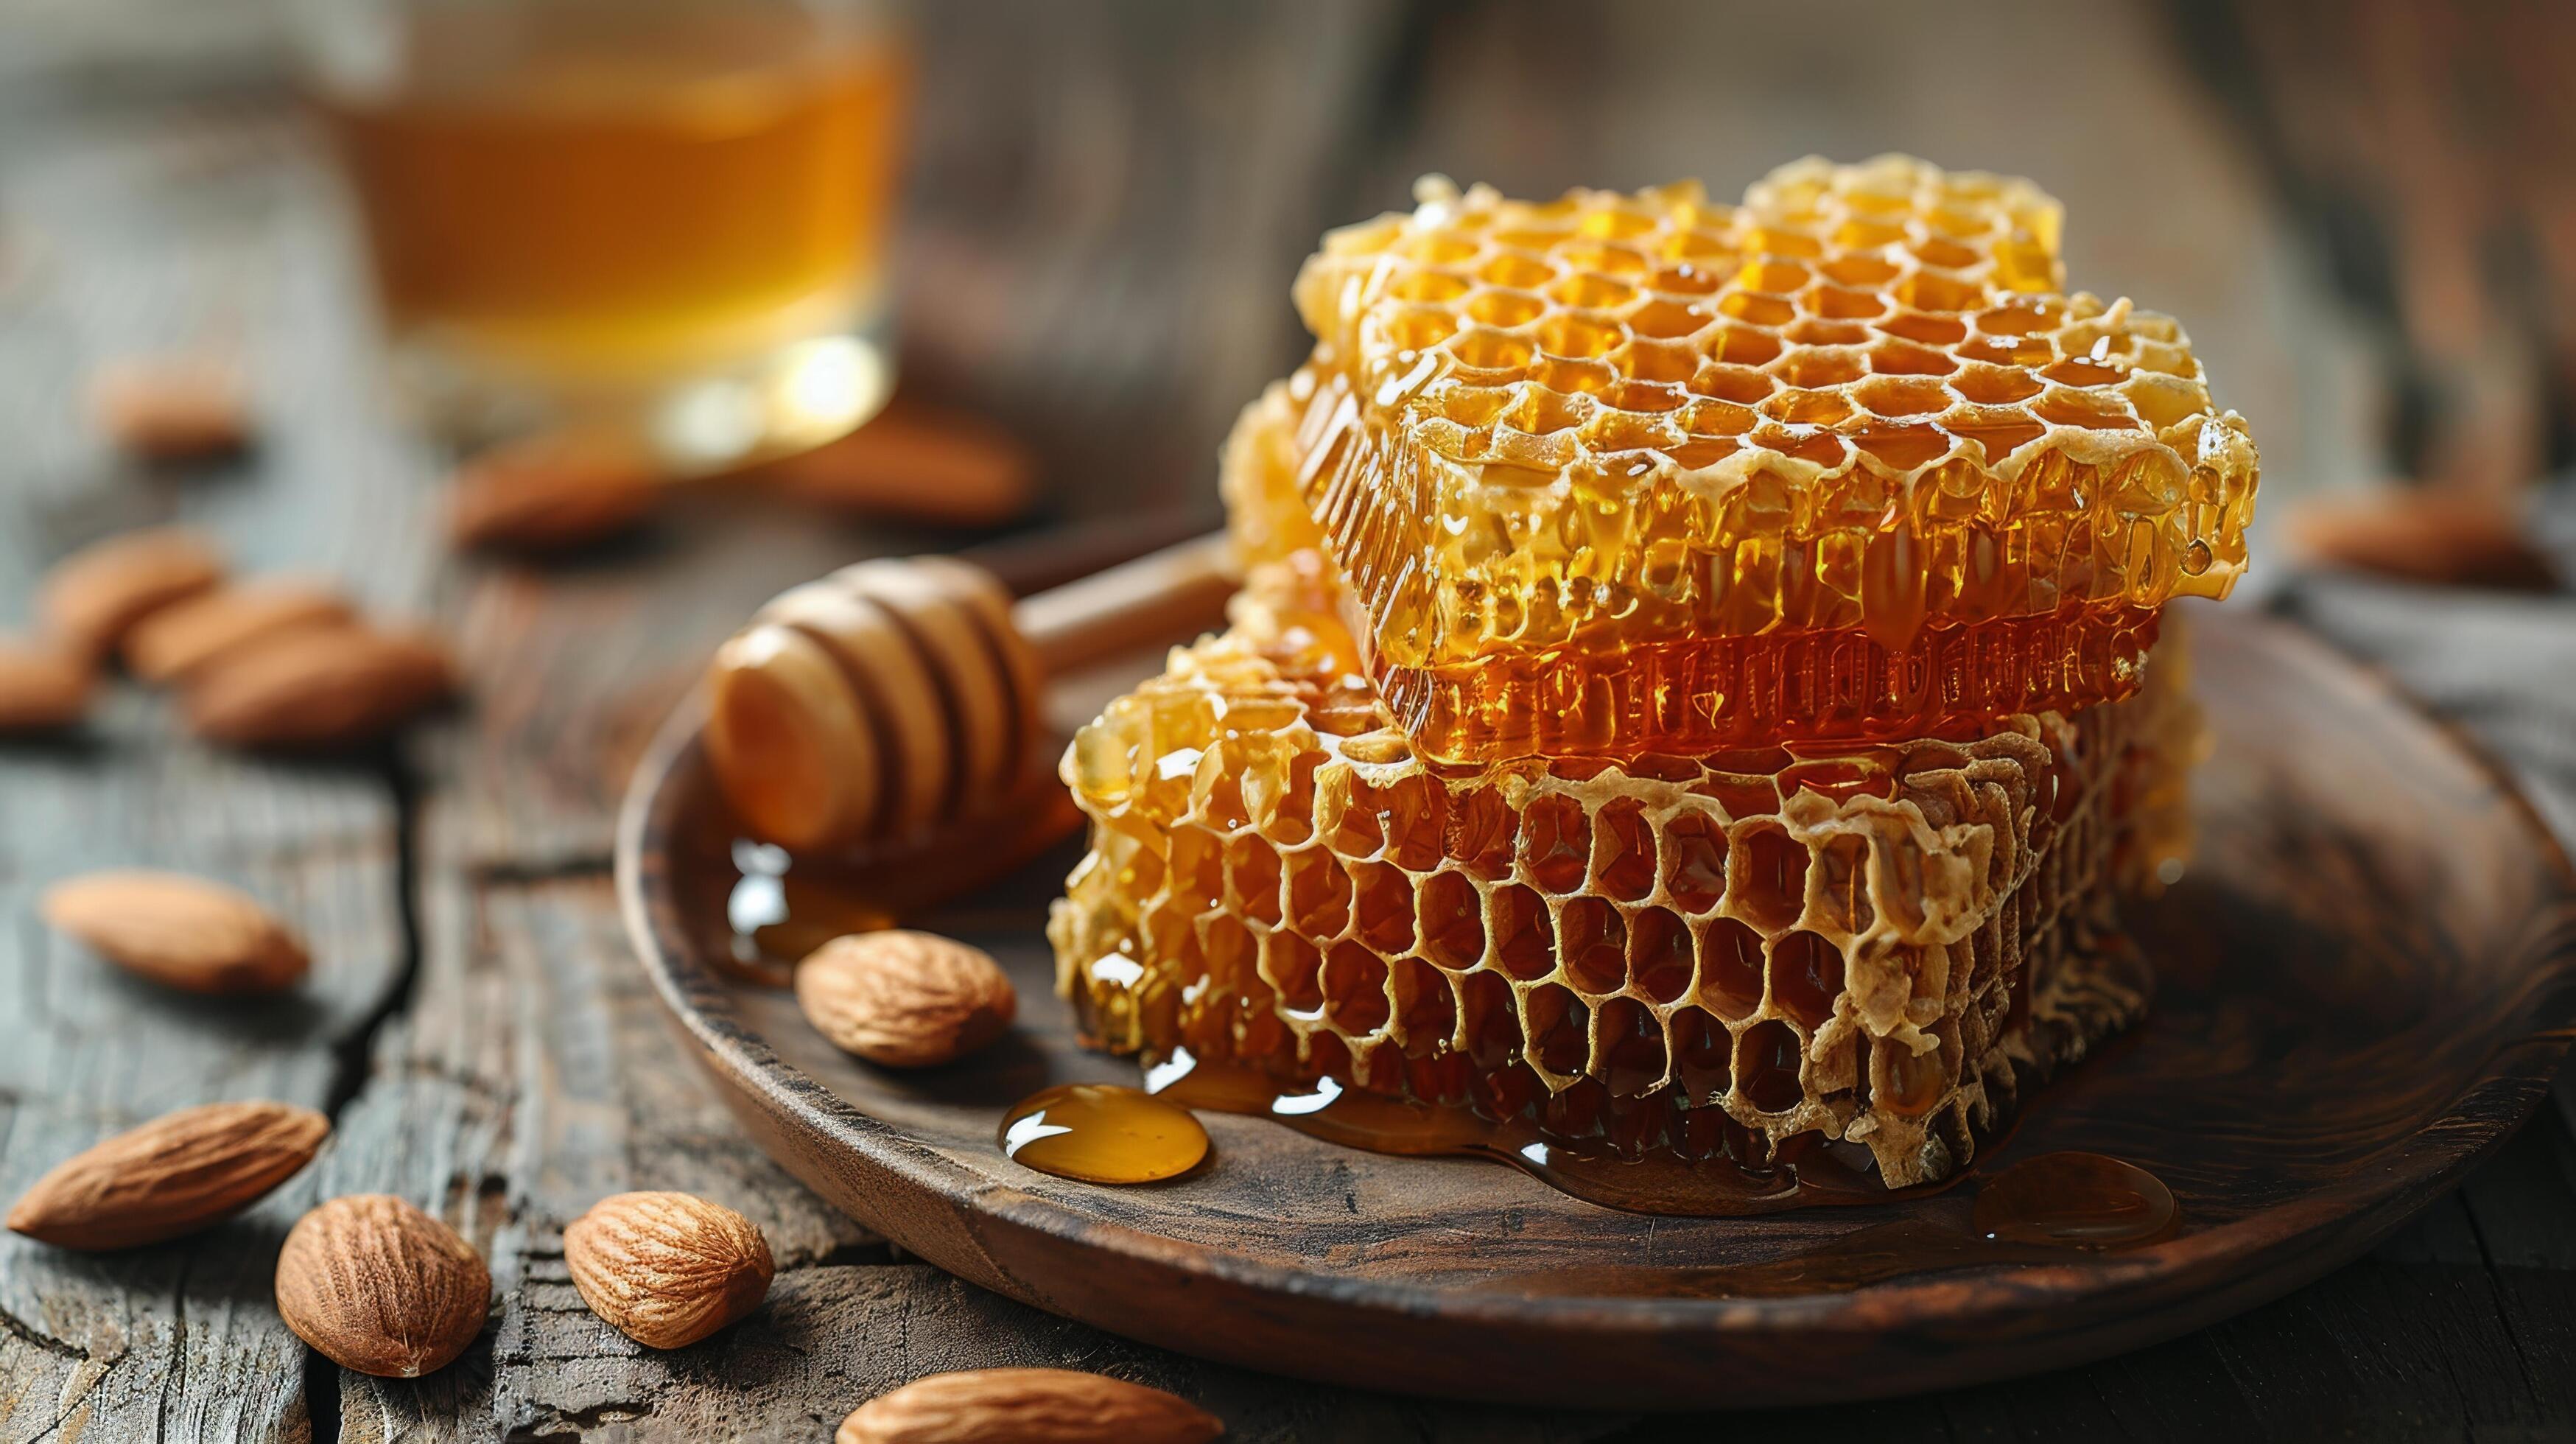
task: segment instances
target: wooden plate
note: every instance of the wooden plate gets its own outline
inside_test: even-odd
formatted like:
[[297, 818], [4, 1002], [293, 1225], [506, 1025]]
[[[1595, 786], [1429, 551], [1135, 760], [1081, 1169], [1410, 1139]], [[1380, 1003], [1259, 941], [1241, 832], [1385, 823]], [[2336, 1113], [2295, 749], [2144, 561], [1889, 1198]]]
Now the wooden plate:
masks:
[[[2199, 619], [2200, 688], [2217, 747], [2196, 785], [2203, 841], [2192, 874], [2132, 920], [2162, 988], [2149, 1023], [2045, 1092], [1962, 1186], [1938, 1197], [1747, 1219], [1648, 1218], [1596, 1208], [1490, 1161], [1388, 1157], [1336, 1148], [1257, 1118], [1207, 1115], [1217, 1151], [1208, 1166], [1168, 1184], [1122, 1190], [1055, 1180], [1007, 1161], [993, 1139], [1002, 1108], [1050, 1081], [1135, 1079], [1133, 1066], [1081, 1052], [1052, 993], [1042, 911], [1072, 854], [1059, 852], [929, 924], [986, 945], [1010, 967], [1024, 994], [1020, 1034], [984, 1057], [929, 1075], [879, 1072], [822, 1044], [785, 993], [744, 981], [726, 963], [724, 828], [687, 715], [674, 719], [635, 779], [618, 841], [619, 887], [635, 947], [690, 1044], [756, 1143], [831, 1200], [916, 1254], [997, 1292], [1152, 1343], [1263, 1370], [1395, 1391], [1593, 1407], [1777, 1405], [1909, 1392], [2072, 1365], [2174, 1336], [2283, 1294], [2354, 1256], [2440, 1194], [2534, 1108], [2576, 1028], [2576, 876], [2523, 803], [2464, 745], [2410, 708], [2384, 682], [2280, 624], [2214, 611]], [[1851, 1256], [1859, 1230], [1955, 1223], [1980, 1180], [2012, 1161], [2059, 1148], [2105, 1152], [2144, 1166], [2170, 1185], [2184, 1213], [2178, 1236], [2132, 1252], [1926, 1268], [1852, 1288], [1832, 1268], [1767, 1270], [1762, 1296], [1694, 1297], [1711, 1266]]]

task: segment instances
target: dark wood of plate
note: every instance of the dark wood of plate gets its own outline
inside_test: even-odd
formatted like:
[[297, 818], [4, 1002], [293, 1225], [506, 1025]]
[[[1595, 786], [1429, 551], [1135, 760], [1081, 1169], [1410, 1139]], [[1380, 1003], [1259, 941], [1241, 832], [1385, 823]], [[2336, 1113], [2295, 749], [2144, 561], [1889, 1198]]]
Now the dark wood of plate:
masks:
[[[2161, 987], [2147, 1024], [2046, 1090], [1960, 1187], [1937, 1197], [1746, 1219], [1650, 1218], [1587, 1205], [1490, 1161], [1392, 1157], [1338, 1148], [1257, 1118], [1207, 1114], [1216, 1153], [1200, 1170], [1160, 1186], [1102, 1188], [1036, 1174], [1002, 1157], [993, 1134], [1005, 1106], [1054, 1081], [1134, 1081], [1133, 1065], [1082, 1052], [1053, 993], [1042, 911], [1071, 854], [1053, 854], [925, 924], [984, 944], [1011, 969], [1025, 1000], [1019, 1033], [979, 1058], [924, 1074], [889, 1074], [837, 1053], [803, 1024], [791, 997], [728, 968], [723, 824], [687, 714], [674, 719], [636, 777], [619, 837], [618, 877], [633, 942], [687, 1042], [756, 1143], [852, 1215], [929, 1261], [997, 1292], [1158, 1345], [1264, 1370], [1395, 1391], [1600, 1408], [1760, 1406], [1895, 1394], [2041, 1371], [2148, 1345], [2272, 1299], [2352, 1257], [2433, 1199], [2527, 1117], [2576, 1030], [2576, 873], [2499, 774], [2375, 677], [2280, 624], [2215, 611], [2198, 619], [2200, 689], [2217, 746], [2197, 781], [2200, 855], [2185, 881], [2132, 919]], [[2181, 1229], [2161, 1244], [2103, 1255], [1922, 1253], [1923, 1267], [1854, 1286], [1871, 1271], [1781, 1262], [1845, 1260], [1873, 1239], [1952, 1228], [1982, 1180], [2017, 1160], [2064, 1148], [2111, 1154], [2154, 1172], [2180, 1200]], [[1762, 1281], [1708, 1298], [1710, 1277]]]

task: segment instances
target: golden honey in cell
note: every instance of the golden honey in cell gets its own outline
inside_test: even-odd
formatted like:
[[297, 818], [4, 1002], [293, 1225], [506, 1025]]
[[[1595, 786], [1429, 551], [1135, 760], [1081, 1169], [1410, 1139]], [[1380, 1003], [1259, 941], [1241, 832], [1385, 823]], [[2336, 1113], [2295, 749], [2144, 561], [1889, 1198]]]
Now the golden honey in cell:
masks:
[[1527, 202], [1430, 180], [1415, 210], [1331, 233], [1294, 291], [1317, 345], [1281, 393], [1261, 401], [1227, 456], [1230, 495], [1263, 503], [1243, 534], [1260, 545], [1320, 544], [1347, 581], [1364, 663], [1413, 743], [1440, 761], [1704, 751], [1798, 740], [1898, 741], [1962, 721], [2081, 707], [2134, 694], [2166, 600], [2226, 594], [2241, 571], [2258, 464], [2246, 425], [2219, 407], [2179, 325], [2124, 301], [2060, 293], [2059, 207], [2029, 183], [1889, 156], [1854, 167], [1809, 160], [1777, 170], [1726, 206], [1691, 184]]
[[[903, 52], [867, 7], [780, 1], [478, 4], [422, 2], [389, 8], [375, 31], [352, 35], [353, 19], [312, 27], [320, 96], [347, 165], [388, 330], [449, 391], [518, 391], [555, 401], [641, 396], [700, 413], [644, 418], [653, 434], [715, 453], [757, 445], [778, 430], [816, 441], [863, 420], [886, 385], [874, 344], [906, 72]], [[735, 389], [691, 397], [687, 382], [729, 380]]]
[[[1452, 767], [1423, 760], [1348, 661], [1332, 583], [1314, 560], [1254, 569], [1227, 634], [1192, 647], [1076, 736], [1063, 775], [1094, 824], [1093, 844], [1050, 922], [1061, 977], [1085, 1034], [1118, 1051], [1171, 1054], [1468, 1110], [1513, 1137], [1634, 1159], [1673, 1156], [1752, 1171], [1844, 1139], [1889, 1188], [1953, 1177], [2019, 1089], [2139, 1016], [2147, 985], [2116, 937], [2112, 898], [2169, 838], [2140, 839], [2127, 800], [2190, 748], [2163, 735], [2197, 726], [2158, 689], [2070, 717], [2028, 715], [1990, 733], [1868, 747], [1819, 746], [1614, 764], [1588, 758]], [[1758, 1189], [1707, 1206], [1770, 1207]]]
[[[2190, 839], [2183, 780], [2201, 745], [2173, 597], [2224, 595], [2242, 570], [2257, 460], [2243, 420], [2220, 409], [2175, 322], [2063, 288], [2057, 205], [2029, 183], [1889, 156], [1854, 167], [1798, 161], [1721, 206], [1694, 184], [1526, 203], [1430, 180], [1414, 211], [1332, 233], [1295, 288], [1317, 343], [1306, 364], [1249, 406], [1220, 458], [1233, 550], [1247, 577], [1227, 632], [1188, 648], [1078, 734], [1061, 769], [1093, 832], [1049, 925], [1063, 987], [1086, 1039], [1149, 1059], [1148, 1082], [1193, 1105], [1275, 1115], [1321, 1137], [1385, 1150], [1505, 1156], [1576, 1196], [1652, 1212], [1760, 1212], [1959, 1179], [2036, 1083], [2142, 1016], [2154, 977], [2121, 930], [2119, 902], [2172, 881]], [[2055, 1248], [2125, 1246], [2171, 1224], [2152, 1187], [2066, 1154], [1998, 1176], [1981, 1227]]]

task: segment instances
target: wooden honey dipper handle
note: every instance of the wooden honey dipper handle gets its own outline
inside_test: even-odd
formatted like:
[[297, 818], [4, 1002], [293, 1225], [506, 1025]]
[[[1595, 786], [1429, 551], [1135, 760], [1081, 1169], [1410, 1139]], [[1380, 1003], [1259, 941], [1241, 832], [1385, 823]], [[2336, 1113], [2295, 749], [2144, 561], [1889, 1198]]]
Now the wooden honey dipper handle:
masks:
[[719, 649], [711, 668], [707, 746], [720, 786], [742, 822], [759, 837], [800, 852], [897, 840], [990, 806], [1024, 775], [1042, 735], [1043, 687], [1047, 678], [1218, 622], [1233, 585], [1223, 566], [1224, 538], [1213, 535], [1187, 541], [1017, 602], [991, 573], [950, 557], [868, 561], [782, 593]]
[[1236, 584], [1225, 567], [1226, 542], [1221, 533], [1191, 539], [1023, 599], [1013, 607], [1013, 624], [1049, 674], [1060, 675], [1206, 626], [1219, 617]]

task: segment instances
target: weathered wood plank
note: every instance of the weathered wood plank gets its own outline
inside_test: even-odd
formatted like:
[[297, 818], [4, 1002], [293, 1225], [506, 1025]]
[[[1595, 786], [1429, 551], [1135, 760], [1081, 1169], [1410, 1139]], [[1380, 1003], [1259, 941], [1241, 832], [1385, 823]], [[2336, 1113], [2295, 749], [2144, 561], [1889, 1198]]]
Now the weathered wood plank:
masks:
[[[395, 1422], [441, 1437], [548, 1437], [601, 1427], [635, 1437], [765, 1438], [818, 1427], [886, 1388], [936, 1369], [1039, 1362], [1105, 1369], [1183, 1389], [1224, 1412], [1244, 1438], [1360, 1437], [1580, 1440], [1608, 1426], [1590, 1421], [1513, 1417], [1369, 1400], [1184, 1360], [998, 1299], [917, 1264], [889, 1262], [883, 1247], [749, 1147], [674, 1045], [655, 999], [626, 955], [604, 876], [484, 880], [433, 872], [422, 922], [426, 946], [414, 1005], [378, 1039], [371, 1083], [347, 1112], [333, 1154], [317, 1167], [316, 1196], [366, 1186], [430, 1200], [489, 1254], [499, 1296], [496, 1327], [454, 1374], [416, 1385], [343, 1375], [336, 1381], [343, 1439], [410, 1437]], [[642, 1350], [583, 1308], [561, 1262], [561, 1227], [603, 1195], [630, 1188], [684, 1188], [735, 1206], [764, 1227], [782, 1268], [770, 1305], [716, 1341], [668, 1354]], [[433, 803], [429, 831], [434, 856], [441, 830]]]
[[[2567, 1215], [2576, 1084], [2562, 1084], [2555, 1132], [2532, 1134], [2369, 1262], [2230, 1325], [2086, 1370], [1946, 1397], [1761, 1419], [1550, 1420], [1347, 1394], [1196, 1364], [1010, 1304], [885, 1253], [742, 1143], [677, 1053], [626, 958], [600, 869], [624, 765], [716, 638], [767, 593], [852, 556], [946, 539], [834, 525], [711, 497], [628, 548], [542, 573], [443, 557], [426, 517], [439, 458], [403, 439], [367, 386], [372, 358], [321, 168], [272, 95], [133, 84], [117, 106], [54, 85], [63, 113], [0, 128], [0, 616], [14, 617], [33, 571], [63, 548], [116, 527], [179, 515], [214, 527], [250, 566], [332, 567], [378, 607], [434, 611], [458, 631], [477, 685], [472, 711], [423, 743], [419, 808], [380, 765], [279, 768], [172, 745], [157, 703], [120, 697], [86, 742], [0, 751], [0, 1195], [103, 1132], [178, 1103], [257, 1094], [347, 1105], [326, 1160], [274, 1199], [194, 1243], [87, 1260], [0, 1239], [0, 1439], [811, 1438], [864, 1395], [927, 1369], [1022, 1361], [1104, 1368], [1204, 1398], [1249, 1439], [1670, 1439], [1862, 1429], [1891, 1438], [2054, 1437], [2075, 1421], [2128, 1437], [2547, 1435], [2576, 1421], [2576, 1275]], [[1045, 447], [1064, 514], [1156, 501], [1205, 506], [1209, 457], [1236, 405], [1299, 350], [1281, 284], [1322, 226], [1395, 204], [1427, 167], [1537, 189], [1704, 172], [1723, 189], [1794, 150], [1910, 144], [1956, 162], [2030, 166], [2072, 201], [2080, 274], [2185, 314], [2239, 406], [2263, 417], [2276, 476], [2336, 469], [2340, 403], [2302, 390], [2283, 339], [2335, 332], [2269, 235], [2258, 197], [2133, 15], [2070, 29], [2039, 5], [2006, 17], [2039, 80], [1978, 102], [2153, 118], [2119, 127], [1992, 127], [1929, 79], [1992, 60], [1981, 30], [1922, 22], [1904, 44], [1917, 77], [1821, 112], [1801, 89], [1827, 38], [1800, 18], [1614, 6], [1586, 39], [1541, 7], [1471, 6], [1410, 29], [1402, 5], [1355, 1], [1236, 12], [1175, 5], [924, 7], [931, 65], [984, 80], [924, 97], [907, 238], [912, 374], [1005, 417]], [[359, 1189], [398, 1191], [440, 1210], [489, 1251], [500, 1286], [495, 1326], [460, 1364], [425, 1385], [384, 1385], [317, 1364], [275, 1319], [268, 1282], [282, 1230], [316, 1198]], [[322, 965], [294, 1001], [212, 1008], [174, 1003], [44, 934], [31, 900], [66, 870], [145, 860], [238, 879], [309, 929]], [[600, 1194], [633, 1185], [693, 1188], [759, 1218], [785, 1265], [771, 1304], [732, 1333], [674, 1355], [645, 1354], [581, 1310], [560, 1263], [560, 1226]], [[236, 348], [254, 370], [271, 441], [253, 460], [188, 483], [129, 473], [79, 422], [79, 375], [97, 357], [181, 343]], [[1735, 73], [1722, 127], [1696, 74], [1657, 55], [1761, 54]], [[1570, 119], [1530, 102], [1586, 75], [1600, 101]], [[418, 976], [403, 912], [420, 910]]]
[[[0, 748], [0, 1096], [10, 1103], [0, 1194], [13, 1197], [46, 1167], [106, 1134], [173, 1107], [223, 1097], [268, 1096], [328, 1108], [356, 1084], [349, 1065], [402, 987], [409, 962], [400, 888], [401, 814], [390, 771], [378, 760], [299, 768], [218, 755], [179, 740], [158, 701], [126, 693], [75, 739]], [[176, 516], [213, 529], [245, 563], [344, 564], [377, 601], [398, 601], [427, 571], [390, 560], [384, 529], [350, 527], [348, 469], [394, 455], [360, 414], [323, 414], [297, 430], [302, 447], [271, 453], [259, 486], [225, 475], [187, 486], [131, 475], [99, 451], [76, 401], [83, 368], [114, 351], [213, 341], [262, 355], [263, 375], [290, 386], [346, 364], [314, 338], [313, 313], [335, 304], [346, 278], [315, 260], [298, 190], [310, 191], [312, 167], [266, 112], [103, 129], [9, 158], [13, 284], [0, 293], [0, 421], [13, 440], [0, 461], [0, 611], [19, 614], [38, 570], [63, 549], [113, 527]], [[94, 1258], [64, 1254], [12, 1236], [0, 1243], [0, 1438], [293, 1438], [306, 1431], [302, 1347], [277, 1320], [269, 1295], [276, 1244], [298, 1204], [285, 1196], [196, 1241]], [[111, 865], [165, 865], [225, 878], [261, 896], [308, 935], [317, 963], [311, 979], [283, 999], [222, 1002], [180, 998], [125, 976], [43, 928], [35, 913], [43, 887], [70, 872]], [[374, 507], [398, 518], [406, 495], [394, 489]]]

